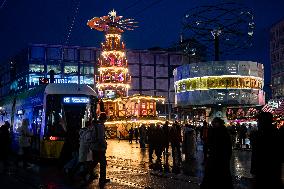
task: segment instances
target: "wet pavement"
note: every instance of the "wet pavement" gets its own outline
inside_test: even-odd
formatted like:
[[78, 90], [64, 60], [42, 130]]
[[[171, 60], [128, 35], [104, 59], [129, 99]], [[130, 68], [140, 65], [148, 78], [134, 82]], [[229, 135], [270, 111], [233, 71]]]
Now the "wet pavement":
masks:
[[[183, 164], [183, 169], [178, 170], [174, 170], [171, 154], [163, 156], [162, 166], [150, 166], [148, 155], [148, 149], [141, 149], [137, 143], [130, 144], [126, 141], [108, 140], [107, 159], [108, 163], [107, 170], [107, 177], [111, 179], [110, 183], [106, 184], [105, 188], [110, 189], [123, 188], [127, 189], [138, 188], [168, 189], [175, 188], [185, 188], [198, 189], [203, 176], [202, 153], [202, 146], [198, 144], [197, 151], [197, 158], [187, 164]], [[25, 171], [21, 168], [17, 168], [12, 164], [8, 174], [2, 175], [0, 177], [1, 183], [0, 188], [7, 188], [11, 189], [16, 188], [20, 188], [57, 189], [98, 188], [98, 179], [87, 185], [82, 185], [78, 180], [68, 180], [62, 171], [58, 170], [54, 164], [50, 163], [42, 163], [40, 164], [35, 164]], [[236, 189], [249, 189], [252, 176], [249, 171], [250, 169], [250, 163], [251, 151], [247, 150], [234, 150], [231, 165], [231, 170], [234, 177], [234, 185]]]

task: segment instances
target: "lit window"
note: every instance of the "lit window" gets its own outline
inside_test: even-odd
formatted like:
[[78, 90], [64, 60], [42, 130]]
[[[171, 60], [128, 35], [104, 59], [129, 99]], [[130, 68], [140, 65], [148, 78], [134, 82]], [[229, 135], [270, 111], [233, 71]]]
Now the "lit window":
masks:
[[82, 76], [83, 75], [89, 75], [90, 74], [91, 75], [92, 74], [93, 76], [94, 72], [94, 67], [92, 66], [88, 66], [86, 67], [82, 67], [80, 68]]
[[76, 66], [65, 66], [64, 68], [64, 72], [65, 74], [69, 74], [76, 73], [76, 75], [78, 71], [78, 67]]
[[29, 67], [29, 72], [36, 73], [43, 73], [44, 71], [44, 65], [30, 64]]
[[61, 70], [60, 65], [47, 65], [47, 69], [48, 73], [50, 70], [55, 70], [53, 71], [57, 74], [61, 73]]

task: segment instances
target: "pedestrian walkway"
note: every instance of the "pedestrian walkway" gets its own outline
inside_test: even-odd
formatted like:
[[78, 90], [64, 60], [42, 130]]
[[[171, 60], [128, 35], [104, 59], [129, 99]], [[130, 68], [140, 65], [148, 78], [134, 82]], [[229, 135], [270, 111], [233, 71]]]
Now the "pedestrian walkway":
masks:
[[[127, 141], [111, 139], [113, 140], [108, 140], [107, 157], [108, 164], [107, 169], [107, 175], [112, 181], [105, 186], [106, 189], [121, 188], [152, 188], [156, 189], [175, 188], [187, 188], [198, 189], [203, 176], [202, 154], [202, 147], [198, 144], [197, 151], [197, 156], [196, 160], [192, 160], [189, 164], [182, 164], [180, 172], [173, 173], [172, 159], [171, 154], [168, 154], [168, 168], [165, 163], [165, 157], [162, 161], [162, 167], [157, 167], [153, 166], [149, 163], [148, 148], [144, 149], [140, 148], [139, 144], [134, 143], [130, 145]], [[89, 188], [98, 188], [98, 179], [86, 186], [78, 181], [69, 182], [63, 172], [59, 170], [54, 164], [41, 163], [33, 166], [25, 170], [12, 166], [11, 175], [0, 176], [1, 188], [47, 188], [66, 189]], [[245, 151], [235, 150], [233, 151], [232, 166], [232, 173], [234, 177], [234, 181], [235, 189], [250, 189], [250, 181], [252, 177], [249, 172], [250, 168], [250, 161], [251, 151]]]
[[[139, 144], [134, 143], [130, 144], [126, 141], [121, 140], [119, 143], [118, 140], [109, 140], [108, 143], [107, 156], [114, 158], [125, 162], [118, 162], [121, 163], [134, 163], [138, 165], [149, 166], [148, 152], [147, 148], [146, 150], [140, 149]], [[237, 177], [243, 177], [252, 178], [252, 176], [249, 172], [250, 168], [251, 151], [246, 151], [234, 150], [233, 153], [233, 157], [231, 166], [233, 175]], [[203, 167], [202, 163], [203, 159], [202, 146], [198, 143], [197, 150], [197, 156], [195, 161], [190, 162], [191, 167], [190, 176], [197, 177], [203, 177]], [[169, 160], [169, 166], [172, 166], [172, 158], [171, 154], [168, 154]], [[166, 160], [163, 158], [163, 162]]]

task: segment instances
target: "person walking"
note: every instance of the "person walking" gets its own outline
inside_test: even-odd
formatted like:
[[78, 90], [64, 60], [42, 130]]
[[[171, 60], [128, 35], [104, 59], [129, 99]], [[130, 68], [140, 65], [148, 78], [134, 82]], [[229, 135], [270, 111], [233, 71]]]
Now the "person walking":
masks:
[[19, 154], [21, 161], [22, 159], [23, 164], [23, 168], [29, 168], [27, 167], [28, 163], [28, 160], [30, 155], [31, 147], [31, 141], [32, 133], [29, 128], [29, 120], [25, 118], [25, 119], [22, 120], [22, 124], [21, 127], [18, 128], [19, 136]]
[[188, 162], [191, 160], [194, 160], [196, 156], [196, 137], [195, 130], [194, 130], [192, 125], [190, 125], [186, 124], [184, 129], [183, 140], [183, 152], [185, 155], [185, 161]]
[[148, 140], [149, 150], [149, 162], [152, 163], [153, 161], [153, 153], [155, 149], [155, 126], [152, 122], [150, 125], [150, 126], [147, 131]]
[[255, 179], [255, 189], [264, 189], [268, 188], [279, 189], [283, 189], [283, 185], [281, 179], [281, 164], [283, 161], [283, 147], [281, 143], [280, 133], [273, 124], [273, 115], [268, 112], [261, 112], [257, 117], [257, 121], [258, 131], [254, 132], [255, 136], [252, 136], [252, 148], [251, 167], [251, 171], [253, 175], [254, 173]]
[[230, 163], [232, 152], [232, 146], [230, 136], [224, 122], [221, 118], [215, 117], [212, 122], [212, 127], [208, 134], [208, 158], [205, 167], [204, 177], [202, 182], [199, 189], [225, 188], [228, 189], [233, 189], [232, 178], [230, 170]]
[[[91, 122], [92, 121], [87, 121], [85, 125], [85, 127], [81, 128], [79, 132], [79, 150], [78, 148], [77, 153], [76, 155], [76, 151], [74, 151], [74, 161], [76, 161], [76, 156], [78, 154], [77, 160], [79, 161], [75, 164], [75, 167], [71, 168], [71, 173], [70, 175], [72, 179], [78, 172], [82, 178], [84, 182], [89, 181], [89, 176], [91, 177], [94, 175], [88, 175], [89, 171], [90, 163], [91, 165], [89, 158], [91, 149], [90, 149], [96, 138], [96, 131], [94, 127]], [[66, 167], [73, 163], [72, 160], [69, 162], [70, 164], [67, 163]]]
[[247, 128], [245, 124], [242, 124], [240, 128], [239, 139], [240, 145], [242, 150], [243, 146], [244, 144], [245, 146], [245, 141], [247, 134]]
[[140, 139], [139, 137], [140, 148], [145, 148], [146, 133], [146, 129], [144, 124], [142, 124], [139, 128]]
[[9, 163], [8, 162], [8, 158], [10, 154], [11, 150], [11, 144], [9, 128], [10, 128], [10, 124], [6, 121], [5, 120], [5, 124], [0, 127], [0, 161], [2, 162], [3, 166], [3, 173], [6, 173], [8, 170]]
[[98, 122], [97, 121], [94, 125], [96, 133], [96, 135], [95, 142], [91, 145], [90, 149], [92, 150], [93, 159], [93, 163], [91, 165], [89, 170], [89, 174], [93, 175], [93, 171], [99, 162], [100, 164], [100, 173], [99, 184], [100, 188], [105, 187], [103, 186], [111, 180], [106, 178], [106, 165], [107, 167], [106, 153], [107, 145], [105, 133], [105, 126], [104, 124], [107, 118], [106, 119], [106, 114], [103, 112], [102, 112], [99, 117]]
[[124, 137], [121, 131], [119, 131], [119, 143]]
[[189, 133], [190, 129], [189, 124], [185, 124], [183, 132], [182, 150], [182, 153], [185, 154], [185, 161], [186, 163], [190, 161], [189, 147], [190, 145], [190, 138]]
[[162, 153], [164, 148], [164, 135], [163, 130], [159, 124], [158, 123], [155, 129], [155, 133], [154, 131], [155, 135], [154, 142], [155, 153], [157, 157], [156, 163], [159, 164], [161, 164]]
[[201, 130], [201, 138], [203, 146], [203, 164], [205, 164], [206, 160], [207, 162], [208, 152], [208, 139], [209, 127], [207, 122], [205, 120], [203, 123], [203, 126]]
[[137, 127], [134, 129], [134, 135], [136, 143], [138, 143], [139, 131]]
[[128, 132], [129, 134], [129, 143], [133, 144], [132, 143], [134, 132], [133, 127], [132, 126]]
[[182, 142], [181, 131], [180, 124], [179, 126], [178, 122], [175, 122], [171, 128], [169, 134], [169, 139], [171, 144], [172, 152], [173, 161], [174, 167], [177, 167], [182, 161], [181, 155], [181, 151], [180, 147], [181, 147], [180, 143]]
[[169, 123], [170, 122], [166, 121], [162, 128], [163, 128], [164, 136], [165, 146], [164, 144], [165, 148], [165, 154], [168, 154], [169, 144]]

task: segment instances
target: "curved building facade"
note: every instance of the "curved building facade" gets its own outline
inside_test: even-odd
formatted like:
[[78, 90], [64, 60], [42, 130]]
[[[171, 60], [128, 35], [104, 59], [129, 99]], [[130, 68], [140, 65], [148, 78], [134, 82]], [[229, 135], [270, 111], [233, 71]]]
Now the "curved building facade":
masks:
[[246, 106], [261, 105], [265, 104], [265, 97], [263, 89], [264, 81], [264, 69], [262, 64], [250, 61], [210, 61], [208, 62], [204, 62], [182, 65], [174, 70], [175, 100], [175, 104], [177, 107], [196, 106], [207, 106], [207, 107], [219, 105], [226, 106], [237, 106], [242, 105]]

